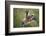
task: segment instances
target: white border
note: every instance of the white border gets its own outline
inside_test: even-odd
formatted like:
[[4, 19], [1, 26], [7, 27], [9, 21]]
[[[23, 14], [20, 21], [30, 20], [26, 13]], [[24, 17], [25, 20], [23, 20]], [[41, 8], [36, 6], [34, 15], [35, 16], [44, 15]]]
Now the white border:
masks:
[[[10, 30], [9, 28], [10, 32], [20, 32], [31, 31], [40, 31], [38, 30], [42, 31], [42, 6], [30, 5], [32, 6], [28, 5], [30, 6], [24, 5], [10, 5]], [[34, 27], [22, 28], [13, 28], [13, 8], [26, 8], [35, 9], [39, 9], [39, 27]]]

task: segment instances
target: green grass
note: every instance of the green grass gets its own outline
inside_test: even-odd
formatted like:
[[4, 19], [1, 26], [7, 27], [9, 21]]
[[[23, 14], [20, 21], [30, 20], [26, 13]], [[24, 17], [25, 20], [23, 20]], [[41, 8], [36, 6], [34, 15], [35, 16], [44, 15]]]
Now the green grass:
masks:
[[[14, 27], [22, 27], [20, 25], [22, 21], [22, 19], [26, 17], [26, 13], [25, 12], [26, 8], [22, 9], [24, 8], [14, 8]], [[36, 18], [37, 19], [31, 22], [30, 23], [30, 24], [23, 26], [26, 27], [38, 27], [39, 25], [39, 9], [28, 9], [31, 16], [31, 13], [32, 15], [33, 13]]]

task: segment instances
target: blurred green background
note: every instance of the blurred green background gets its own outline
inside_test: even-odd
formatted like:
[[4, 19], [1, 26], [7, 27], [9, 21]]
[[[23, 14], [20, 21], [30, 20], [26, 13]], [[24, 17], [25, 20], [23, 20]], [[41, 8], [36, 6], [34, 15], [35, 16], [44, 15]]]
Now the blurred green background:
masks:
[[[16, 28], [19, 27], [17, 28], [22, 27], [20, 25], [22, 21], [22, 19], [26, 17], [26, 8], [14, 8], [13, 11], [14, 9], [13, 13], [14, 11], [14, 28]], [[36, 19], [37, 20], [34, 20], [29, 24], [23, 27], [38, 27], [39, 25], [39, 9], [29, 9], [28, 8], [29, 12], [28, 11], [29, 15], [34, 14], [34, 15]]]

